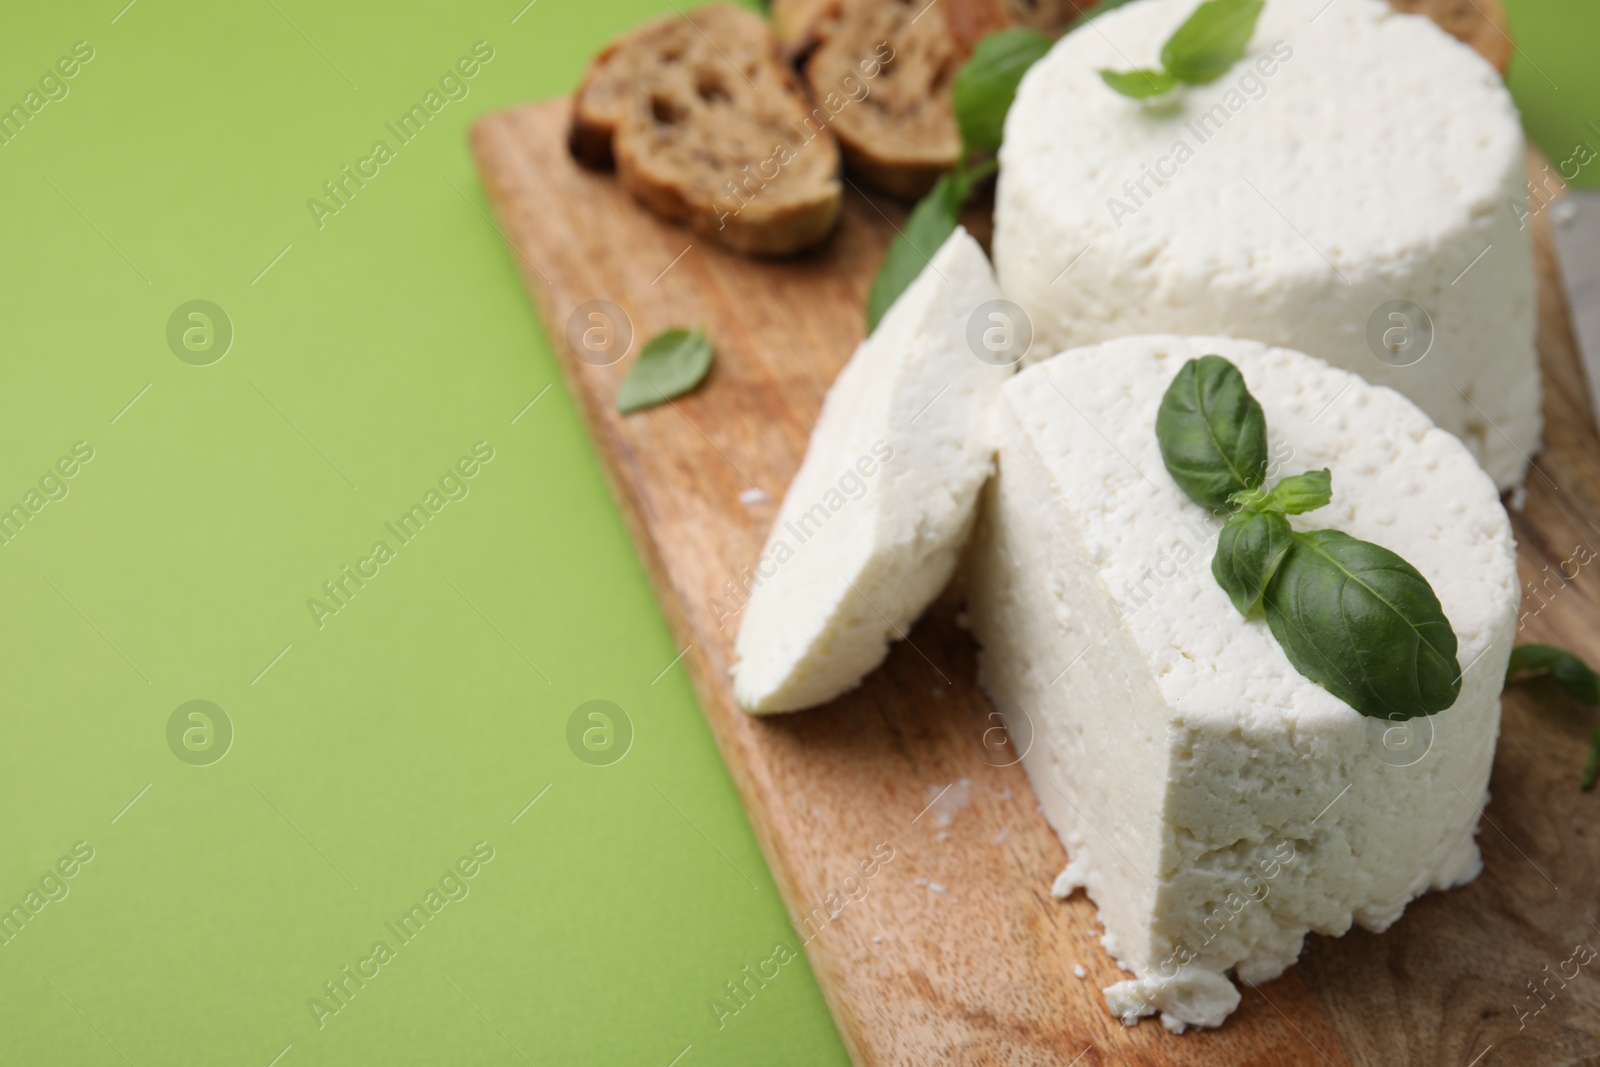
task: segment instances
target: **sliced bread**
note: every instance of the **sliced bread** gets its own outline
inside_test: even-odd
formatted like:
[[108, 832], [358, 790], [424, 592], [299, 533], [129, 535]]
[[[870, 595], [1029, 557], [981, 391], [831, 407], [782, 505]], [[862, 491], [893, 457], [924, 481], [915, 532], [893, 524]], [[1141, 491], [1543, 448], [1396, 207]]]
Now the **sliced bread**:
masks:
[[[1092, 0], [934, 0], [961, 55], [965, 57], [983, 36], [1007, 27], [1026, 27], [1054, 36], [1063, 32]], [[790, 54], [803, 56], [816, 45], [815, 31], [819, 22], [833, 4], [834, 0], [771, 0], [770, 15], [779, 35]], [[916, 12], [929, 5], [929, 0], [912, 0]], [[895, 4], [901, 0], [874, 0], [880, 7]]]
[[848, 103], [833, 114], [832, 127], [850, 171], [875, 188], [906, 199], [918, 198], [959, 161], [962, 143], [950, 100], [950, 88], [962, 58], [938, 3], [927, 0], [832, 0], [813, 26], [815, 44], [804, 61], [804, 76], [814, 99], [842, 96]]
[[649, 209], [737, 251], [758, 255], [787, 255], [814, 246], [830, 234], [840, 213], [839, 150], [823, 120], [816, 118], [782, 57], [778, 40], [761, 17], [728, 4], [716, 4], [648, 23], [613, 42], [594, 60], [574, 100], [569, 143], [576, 159], [594, 168], [615, 165], [621, 185]]

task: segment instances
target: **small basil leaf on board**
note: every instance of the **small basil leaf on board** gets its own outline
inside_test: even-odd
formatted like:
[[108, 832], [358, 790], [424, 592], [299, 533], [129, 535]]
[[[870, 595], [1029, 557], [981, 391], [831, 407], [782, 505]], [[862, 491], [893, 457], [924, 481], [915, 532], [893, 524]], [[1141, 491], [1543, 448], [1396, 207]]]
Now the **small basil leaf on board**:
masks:
[[1098, 72], [1106, 85], [1117, 92], [1132, 98], [1141, 99], [1163, 95], [1173, 90], [1178, 84], [1177, 80], [1164, 70], [1138, 70], [1122, 72], [1103, 69]]
[[1600, 677], [1580, 658], [1571, 652], [1550, 646], [1535, 644], [1524, 644], [1513, 648], [1506, 676], [1509, 682], [1523, 676], [1547, 675], [1574, 699], [1586, 705], [1600, 705]]
[[1222, 527], [1212, 565], [1212, 574], [1240, 613], [1250, 617], [1259, 608], [1264, 592], [1281, 563], [1294, 544], [1294, 531], [1281, 513], [1246, 511], [1237, 512]]
[[1435, 713], [1453, 706], [1462, 685], [1455, 634], [1430, 584], [1415, 568], [1391, 551], [1331, 529], [1297, 534], [1268, 588], [1263, 602], [1269, 627], [1295, 669], [1366, 716], [1402, 720]]
[[704, 328], [698, 326], [692, 329], [676, 328], [665, 331], [646, 343], [625, 377], [618, 394], [618, 407], [624, 414], [660, 404], [692, 390], [703, 380], [711, 365], [713, 356], [712, 344]]
[[1004, 120], [1014, 99], [1019, 82], [1028, 69], [1048, 52], [1054, 42], [1047, 36], [1031, 29], [1013, 28], [992, 33], [981, 39], [952, 83], [952, 102], [964, 143], [968, 149], [993, 152], [998, 149], [1002, 141]]
[[1233, 493], [1228, 501], [1232, 504], [1259, 511], [1283, 514], [1300, 514], [1321, 508], [1331, 502], [1331, 471], [1324, 469], [1284, 478], [1270, 492], [1260, 488]]
[[1267, 439], [1264, 414], [1235, 366], [1219, 355], [1205, 355], [1184, 365], [1165, 393], [1157, 415], [1156, 430], [1162, 456], [1168, 472], [1191, 499], [1210, 509], [1227, 507], [1231, 494], [1259, 487], [1264, 479], [1267, 460]]
[[925, 197], [915, 205], [906, 222], [891, 242], [871, 288], [866, 306], [867, 328], [869, 333], [876, 329], [884, 314], [929, 264], [933, 256], [957, 228], [964, 203], [975, 185], [994, 171], [993, 161], [983, 166], [944, 174]]
[[1226, 73], [1243, 53], [1254, 31], [1265, 0], [1205, 0], [1166, 42], [1161, 53], [1161, 61], [1166, 71], [1177, 80], [1193, 84], [1209, 83]]

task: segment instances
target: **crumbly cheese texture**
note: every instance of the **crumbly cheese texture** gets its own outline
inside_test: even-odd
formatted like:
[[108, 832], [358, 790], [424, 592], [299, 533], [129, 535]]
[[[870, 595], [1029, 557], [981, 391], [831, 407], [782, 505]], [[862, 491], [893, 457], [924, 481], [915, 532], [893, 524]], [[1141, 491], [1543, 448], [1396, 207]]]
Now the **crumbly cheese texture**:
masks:
[[[1114, 10], [1065, 38], [1025, 76], [1006, 124], [996, 211], [995, 264], [1003, 291], [1033, 316], [1037, 355], [1142, 332], [1244, 336], [1306, 352], [1408, 395], [1441, 427], [1461, 438], [1502, 488], [1519, 482], [1543, 430], [1534, 342], [1536, 304], [1529, 232], [1520, 223], [1527, 159], [1518, 115], [1499, 75], [1486, 61], [1424, 17], [1397, 13], [1384, 0], [1269, 0], [1245, 56], [1222, 78], [1145, 103], [1117, 94], [1096, 73], [1157, 65], [1161, 45], [1194, 9], [1194, 0], [1145, 0]], [[1425, 327], [1418, 316], [1384, 305], [1414, 303], [1431, 318], [1432, 342], [1421, 362], [1395, 367], [1421, 354]], [[1414, 345], [1386, 363], [1374, 354], [1368, 324], [1381, 352]]]
[[1014, 370], [979, 360], [968, 343], [968, 318], [999, 293], [988, 259], [970, 235], [958, 228], [854, 354], [829, 391], [801, 468], [790, 486], [755, 572], [757, 585], [745, 609], [736, 645], [735, 694], [742, 707], [757, 713], [793, 711], [823, 703], [857, 686], [948, 582], [972, 527], [978, 492], [993, 468], [993, 446], [986, 420], [1000, 386]]
[[[1022, 371], [1000, 391], [998, 474], [985, 492], [970, 577], [970, 615], [980, 646], [980, 681], [1005, 716], [1039, 800], [1070, 855], [1057, 895], [1084, 887], [1100, 909], [1105, 948], [1135, 977], [1106, 989], [1110, 1009], [1129, 1023], [1158, 1012], [1169, 1029], [1219, 1025], [1240, 1001], [1228, 972], [1251, 984], [1274, 978], [1297, 958], [1306, 932], [1341, 935], [1354, 923], [1377, 932], [1391, 925], [1414, 896], [1471, 880], [1481, 868], [1475, 837], [1498, 732], [1501, 683], [1515, 634], [1519, 589], [1510, 524], [1491, 481], [1456, 438], [1438, 429], [1406, 398], [1300, 353], [1232, 339], [1142, 336], [1076, 349]], [[1298, 530], [1337, 529], [1395, 551], [1428, 578], [1454, 628], [1465, 673], [1456, 705], [1408, 727], [1365, 717], [1294, 670], [1264, 621], [1240, 616], [1209, 571], [1220, 521], [1188, 498], [1165, 471], [1154, 429], [1160, 398], [1185, 361], [1211, 352], [1232, 360], [1265, 410], [1270, 446], [1269, 486], [1282, 476], [1325, 467], [1332, 471], [1333, 503], [1290, 520]]]

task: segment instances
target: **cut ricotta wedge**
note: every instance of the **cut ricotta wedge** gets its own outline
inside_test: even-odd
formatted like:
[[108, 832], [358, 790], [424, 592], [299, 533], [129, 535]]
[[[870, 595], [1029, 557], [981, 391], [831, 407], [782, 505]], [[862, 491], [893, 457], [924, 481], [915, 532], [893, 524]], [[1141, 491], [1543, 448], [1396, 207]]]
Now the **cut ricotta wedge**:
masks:
[[743, 707], [756, 713], [792, 711], [820, 704], [853, 688], [885, 658], [890, 640], [900, 637], [949, 580], [972, 525], [979, 490], [993, 468], [993, 448], [986, 419], [999, 388], [1014, 369], [978, 359], [968, 341], [968, 321], [981, 306], [1000, 297], [987, 257], [967, 232], [958, 228], [854, 354], [829, 391], [803, 463], [790, 486], [756, 570], [758, 584], [746, 606], [736, 644], [735, 695]]
[[[1474, 839], [1498, 732], [1501, 684], [1515, 634], [1519, 591], [1511, 529], [1493, 484], [1457, 439], [1433, 426], [1410, 400], [1299, 353], [1240, 340], [1145, 335], [1077, 349], [1026, 369], [1003, 387], [997, 411], [998, 472], [984, 495], [969, 584], [970, 615], [980, 646], [980, 681], [1009, 724], [1038, 799], [1069, 853], [1057, 895], [1085, 887], [1106, 929], [1102, 944], [1133, 978], [1106, 989], [1110, 1009], [1130, 1024], [1158, 1011], [1167, 1027], [1218, 1026], [1240, 1001], [1228, 973], [1249, 984], [1272, 979], [1297, 959], [1306, 932], [1341, 935], [1354, 923], [1381, 932], [1417, 894], [1470, 881], [1481, 867]], [[1453, 626], [1465, 675], [1454, 707], [1408, 725], [1364, 717], [1291, 667], [1264, 620], [1241, 617], [1209, 572], [1219, 521], [1181, 492], [1164, 468], [1154, 429], [1162, 394], [1185, 361], [1211, 352], [1232, 360], [1265, 410], [1270, 442], [1269, 486], [1285, 474], [1331, 468], [1333, 503], [1290, 520], [1298, 530], [1333, 528], [1392, 549], [1428, 578]]]
[[1269, 0], [1245, 56], [1222, 78], [1144, 104], [1103, 85], [1098, 70], [1153, 66], [1164, 41], [1197, 5], [1197, 0], [1145, 0], [1113, 11], [1064, 39], [1025, 76], [1006, 124], [996, 208], [995, 263], [1003, 291], [1032, 315], [1040, 354], [1137, 333], [1227, 333], [1303, 351], [1407, 394], [1441, 427], [1462, 438], [1502, 488], [1519, 481], [1541, 435], [1540, 390], [1534, 349], [1535, 295], [1529, 231], [1525, 227], [1526, 148], [1517, 112], [1496, 69], [1425, 17], [1395, 13], [1384, 0]]

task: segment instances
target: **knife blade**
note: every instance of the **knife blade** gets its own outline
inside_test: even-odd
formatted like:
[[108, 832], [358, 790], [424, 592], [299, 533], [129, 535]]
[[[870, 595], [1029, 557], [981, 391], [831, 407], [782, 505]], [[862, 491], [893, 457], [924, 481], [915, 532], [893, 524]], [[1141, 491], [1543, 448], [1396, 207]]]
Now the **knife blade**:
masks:
[[1552, 233], [1565, 291], [1591, 395], [1594, 412], [1600, 417], [1600, 190], [1570, 190], [1551, 208]]

